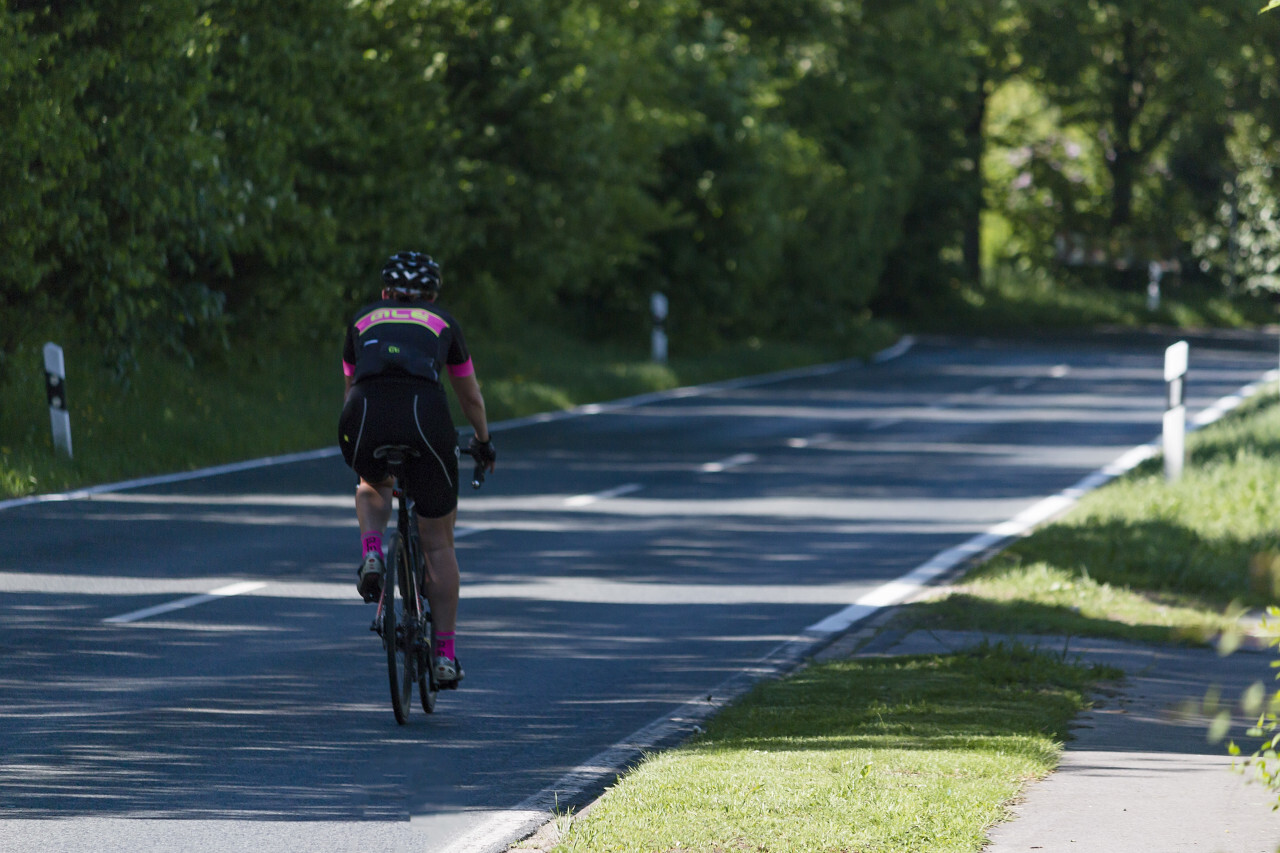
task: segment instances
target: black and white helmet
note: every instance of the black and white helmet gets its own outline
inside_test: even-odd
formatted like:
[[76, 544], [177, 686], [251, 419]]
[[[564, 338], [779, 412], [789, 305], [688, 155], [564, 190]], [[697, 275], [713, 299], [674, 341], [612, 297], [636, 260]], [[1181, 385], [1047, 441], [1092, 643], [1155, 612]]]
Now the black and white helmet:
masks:
[[431, 295], [438, 292], [443, 281], [439, 264], [427, 254], [410, 251], [401, 251], [391, 256], [383, 267], [381, 274], [384, 284], [384, 298], [419, 298], [424, 295]]

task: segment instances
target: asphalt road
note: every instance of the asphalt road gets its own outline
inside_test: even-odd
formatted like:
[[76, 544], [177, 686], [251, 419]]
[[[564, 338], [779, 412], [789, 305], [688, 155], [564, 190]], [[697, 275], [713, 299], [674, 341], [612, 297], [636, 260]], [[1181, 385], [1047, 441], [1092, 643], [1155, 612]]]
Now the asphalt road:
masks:
[[[1042, 503], [1158, 433], [1165, 404], [1162, 339], [1113, 337], [1039, 342], [924, 340], [890, 359], [679, 392], [504, 426], [496, 432], [501, 465], [482, 492], [463, 497], [459, 551], [464, 577], [459, 649], [467, 674], [461, 690], [441, 695], [437, 713], [398, 727], [389, 708], [383, 652], [353, 586], [359, 546], [351, 503], [353, 477], [334, 454], [0, 510], [0, 850], [287, 850], [491, 850], [531, 823], [561, 790], [564, 806], [591, 796], [639, 749], [676, 738], [750, 680], [828, 637], [863, 611], [856, 606], [929, 560]], [[1276, 367], [1274, 340], [1240, 338], [1192, 341], [1187, 403], [1192, 414]]]

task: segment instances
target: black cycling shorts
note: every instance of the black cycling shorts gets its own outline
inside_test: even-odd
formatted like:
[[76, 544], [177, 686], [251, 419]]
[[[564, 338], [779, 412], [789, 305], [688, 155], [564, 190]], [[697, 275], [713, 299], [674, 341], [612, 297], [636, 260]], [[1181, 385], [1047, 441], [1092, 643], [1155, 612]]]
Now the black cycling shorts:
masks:
[[386, 461], [374, 457], [374, 451], [385, 444], [407, 445], [416, 449], [420, 455], [407, 460], [405, 473], [409, 496], [415, 501], [418, 514], [428, 518], [444, 517], [458, 506], [458, 458], [457, 435], [442, 387], [414, 381], [369, 379], [356, 384], [343, 408], [339, 424], [340, 447], [345, 461], [361, 477], [375, 485], [388, 477]]

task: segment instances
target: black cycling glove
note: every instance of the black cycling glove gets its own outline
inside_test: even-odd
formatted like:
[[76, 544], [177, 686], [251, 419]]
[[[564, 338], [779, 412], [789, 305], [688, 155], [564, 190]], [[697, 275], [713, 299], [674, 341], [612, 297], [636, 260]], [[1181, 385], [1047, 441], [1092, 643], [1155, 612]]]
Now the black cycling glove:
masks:
[[496, 460], [496, 452], [491, 437], [489, 441], [483, 442], [478, 441], [476, 437], [472, 435], [469, 446], [469, 449], [476, 462], [486, 468], [492, 467]]

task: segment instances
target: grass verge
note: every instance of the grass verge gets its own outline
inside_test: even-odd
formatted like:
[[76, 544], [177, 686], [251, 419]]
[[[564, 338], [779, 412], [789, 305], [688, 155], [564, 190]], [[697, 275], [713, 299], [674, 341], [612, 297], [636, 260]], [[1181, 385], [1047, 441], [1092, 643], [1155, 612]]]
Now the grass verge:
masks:
[[[686, 746], [646, 761], [569, 826], [556, 851], [909, 851], [978, 851], [986, 844], [986, 833], [1028, 779], [1041, 777], [1054, 767], [1070, 721], [1084, 706], [1090, 685], [1118, 673], [1081, 669], [1042, 653], [996, 645], [944, 657], [857, 659], [813, 667], [783, 682], [765, 684], [711, 722], [706, 733]], [[1256, 398], [1221, 422], [1190, 436], [1187, 471], [1179, 482], [1167, 483], [1158, 459], [1084, 498], [1067, 517], [1034, 533], [973, 572], [941, 598], [901, 609], [897, 628], [979, 629], [992, 634], [1088, 635], [1157, 642], [1202, 642], [1219, 634], [1228, 650], [1244, 608], [1259, 608], [1280, 600], [1280, 488], [1280, 400], [1270, 395]]]
[[911, 318], [912, 326], [930, 331], [972, 334], [1041, 334], [1046, 331], [1107, 326], [1134, 328], [1161, 326], [1179, 328], [1236, 328], [1275, 322], [1276, 306], [1263, 295], [1231, 294], [1221, 288], [1181, 284], [1167, 284], [1157, 308], [1150, 308], [1144, 286], [1124, 288], [1080, 282], [1077, 278], [1052, 274], [1051, 270], [1021, 270], [1005, 263], [990, 270], [982, 284], [959, 283], [935, 296], [928, 305], [918, 306]]
[[988, 827], [1003, 818], [1005, 806], [1029, 779], [1042, 777], [1054, 767], [1070, 721], [1085, 706], [1085, 692], [1093, 681], [1116, 673], [1082, 668], [1022, 648], [999, 645], [948, 656], [856, 659], [813, 666], [788, 679], [764, 683], [708, 723], [706, 732], [682, 747], [647, 759], [571, 825], [556, 851], [850, 851], [979, 851]]
[[[0, 417], [0, 498], [23, 496], [334, 445], [342, 394], [339, 342], [324, 348], [240, 345], [231, 353], [215, 352], [192, 362], [172, 357], [144, 356], [126, 386], [116, 380], [93, 347], [63, 341], [67, 362], [67, 385], [74, 454], [70, 461], [55, 452], [52, 445], [39, 343], [24, 343], [8, 358]], [[872, 354], [893, 341], [889, 328], [869, 323], [864, 332], [844, 345], [748, 341], [692, 356], [675, 356], [664, 366], [649, 361], [646, 353], [529, 331], [530, 339], [473, 340], [491, 422], [647, 392]], [[536, 341], [557, 340], [554, 350]]]
[[942, 598], [904, 609], [899, 617], [904, 626], [1112, 637], [1155, 642], [1201, 643], [1237, 630], [1242, 612], [1275, 604], [1280, 598], [1280, 488], [1280, 399], [1271, 393], [1254, 399], [1219, 423], [1189, 436], [1186, 472], [1177, 483], [1166, 483], [1160, 460], [1149, 461], [1124, 478], [1084, 497], [1065, 518], [1030, 535], [972, 572]]

